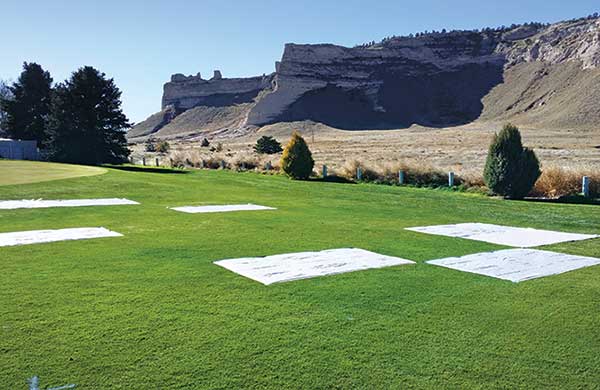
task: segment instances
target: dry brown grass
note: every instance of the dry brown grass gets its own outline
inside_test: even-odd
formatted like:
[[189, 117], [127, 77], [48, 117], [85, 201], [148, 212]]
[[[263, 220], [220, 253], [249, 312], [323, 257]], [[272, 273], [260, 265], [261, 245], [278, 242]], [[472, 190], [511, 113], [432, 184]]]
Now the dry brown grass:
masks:
[[248, 154], [238, 153], [239, 154], [207, 152], [203, 150], [193, 149], [186, 149], [173, 152], [169, 155], [169, 160], [172, 167], [180, 167], [212, 169], [233, 169], [239, 171], [255, 170], [258, 171], [279, 171], [279, 159], [275, 156], [259, 155], [247, 153]]
[[576, 195], [582, 193], [582, 177], [587, 175], [590, 179], [590, 195], [593, 197], [600, 197], [600, 171], [596, 171], [591, 169], [571, 168], [565, 168], [552, 166], [542, 170], [542, 174], [536, 183], [532, 191], [532, 195], [540, 197], [557, 198]]
[[[419, 186], [442, 187], [448, 185], [448, 173], [427, 164], [419, 164], [408, 162], [400, 162], [388, 164], [382, 164], [374, 166], [355, 160], [349, 160], [343, 166], [342, 171], [342, 175], [347, 178], [357, 180], [357, 169], [360, 167], [362, 171], [362, 181], [390, 184], [398, 184], [399, 180], [399, 172], [403, 171], [405, 175], [405, 184]], [[459, 185], [464, 182], [460, 176], [455, 175], [455, 185]]]

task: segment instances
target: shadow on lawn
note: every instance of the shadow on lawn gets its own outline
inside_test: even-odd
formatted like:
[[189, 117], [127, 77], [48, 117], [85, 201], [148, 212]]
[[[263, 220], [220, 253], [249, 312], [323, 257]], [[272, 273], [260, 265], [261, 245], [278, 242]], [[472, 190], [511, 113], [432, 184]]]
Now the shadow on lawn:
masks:
[[356, 184], [356, 182], [347, 178], [335, 175], [331, 175], [324, 178], [323, 177], [315, 178], [314, 177], [309, 179], [308, 181], [313, 182], [326, 182], [331, 183], [352, 184]]
[[145, 166], [123, 165], [114, 165], [106, 164], [102, 167], [108, 168], [127, 171], [140, 172], [148, 173], [169, 174], [185, 174], [189, 173], [189, 171], [173, 168], [149, 167]]
[[588, 198], [581, 196], [566, 196], [568, 197], [563, 197], [555, 199], [543, 198], [526, 198], [521, 201], [530, 202], [550, 203], [565, 204], [569, 204], [592, 205], [600, 205], [600, 199]]

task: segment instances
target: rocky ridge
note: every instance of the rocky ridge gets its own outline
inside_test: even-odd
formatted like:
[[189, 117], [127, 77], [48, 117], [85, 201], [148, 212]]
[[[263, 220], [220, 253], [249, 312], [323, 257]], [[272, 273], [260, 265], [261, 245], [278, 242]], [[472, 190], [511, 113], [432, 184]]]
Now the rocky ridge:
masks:
[[[149, 136], [172, 137], [214, 132], [220, 133], [280, 122], [312, 120], [342, 129], [374, 129], [401, 128], [416, 124], [433, 127], [443, 127], [469, 123], [481, 118], [510, 118], [535, 109], [539, 112], [556, 104], [578, 91], [584, 94], [577, 97], [586, 110], [576, 118], [582, 126], [597, 124], [593, 111], [588, 107], [597, 97], [600, 62], [600, 20], [597, 16], [547, 25], [536, 24], [478, 31], [458, 31], [422, 34], [415, 36], [390, 38], [381, 42], [351, 48], [328, 44], [287, 44], [273, 74], [249, 78], [226, 79], [218, 71], [210, 81], [197, 76], [174, 75], [164, 87], [162, 111], [134, 127], [129, 134], [130, 138]], [[177, 131], [176, 119], [189, 110], [195, 110], [197, 122], [187, 121], [185, 131]], [[204, 111], [219, 112], [207, 120]], [[552, 78], [562, 80], [560, 86], [552, 82]], [[493, 107], [485, 102], [496, 102]]]

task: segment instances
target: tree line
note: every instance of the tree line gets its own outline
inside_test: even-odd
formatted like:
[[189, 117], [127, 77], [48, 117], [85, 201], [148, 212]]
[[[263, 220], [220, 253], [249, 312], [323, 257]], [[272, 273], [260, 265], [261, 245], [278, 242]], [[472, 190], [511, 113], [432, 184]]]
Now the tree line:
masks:
[[72, 73], [69, 79], [55, 85], [49, 72], [44, 70], [39, 64], [25, 62], [19, 78], [13, 83], [0, 83], [0, 128], [8, 138], [36, 141], [44, 159], [60, 162], [85, 164], [120, 163], [126, 161], [130, 153], [125, 136], [126, 130], [132, 126], [121, 108], [121, 92], [115, 84], [113, 78], [107, 78], [105, 74], [90, 66], [84, 66]]
[[[448, 31], [445, 28], [440, 31], [435, 30], [431, 31], [418, 32], [414, 34], [402, 35], [396, 35], [388, 36], [377, 42], [374, 40], [366, 43], [355, 45], [354, 48], [369, 48], [380, 45], [384, 46], [389, 43], [398, 40], [428, 37], [435, 37], [441, 35], [454, 34], [475, 33], [496, 34], [506, 32], [522, 26], [538, 29], [550, 26], [550, 23], [532, 22], [524, 22], [526, 23], [518, 24], [514, 23], [509, 26], [504, 25], [493, 28], [489, 27], [478, 29], [459, 30], [455, 29]], [[583, 17], [570, 19], [563, 22], [569, 23], [581, 21], [598, 19], [600, 16], [596, 11], [595, 13]]]

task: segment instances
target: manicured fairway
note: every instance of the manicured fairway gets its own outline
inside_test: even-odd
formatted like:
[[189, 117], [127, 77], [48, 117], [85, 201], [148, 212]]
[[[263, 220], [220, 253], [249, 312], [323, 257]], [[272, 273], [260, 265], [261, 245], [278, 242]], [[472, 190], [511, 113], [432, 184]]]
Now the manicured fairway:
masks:
[[[443, 388], [596, 388], [600, 382], [600, 265], [518, 284], [430, 265], [424, 261], [506, 248], [483, 242], [410, 232], [405, 227], [468, 222], [478, 222], [591, 234], [600, 234], [600, 207], [505, 201], [444, 191], [381, 186], [289, 181], [282, 177], [215, 171], [174, 174], [110, 170], [104, 175], [0, 188], [0, 199], [24, 199], [128, 198], [142, 203], [138, 206], [0, 210], [0, 232], [98, 226], [122, 233], [123, 237], [0, 248], [0, 389], [26, 389], [26, 379], [37, 374], [43, 387], [75, 383], [78, 389], [103, 389], [398, 388], [438, 389]], [[216, 260], [352, 247], [412, 260], [417, 264], [369, 270], [265, 286], [211, 263]], [[178, 213], [167, 207], [248, 203], [271, 206], [278, 210], [200, 214]], [[541, 249], [595, 257], [600, 257], [600, 239], [546, 246]]]
[[77, 177], [97, 175], [106, 173], [106, 169], [96, 167], [66, 164], [26, 161], [0, 160], [0, 186], [42, 182]]

